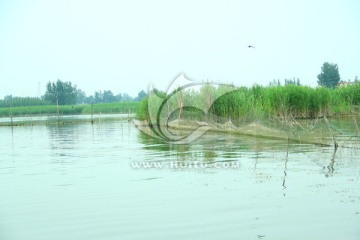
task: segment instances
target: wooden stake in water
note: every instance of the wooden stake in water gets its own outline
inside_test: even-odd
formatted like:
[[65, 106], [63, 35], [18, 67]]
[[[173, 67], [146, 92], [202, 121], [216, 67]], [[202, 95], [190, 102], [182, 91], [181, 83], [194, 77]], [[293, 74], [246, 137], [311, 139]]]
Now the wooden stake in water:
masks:
[[360, 132], [356, 119], [354, 115], [353, 118], [358, 134], [360, 134]]
[[11, 127], [13, 127], [13, 123], [12, 110], [12, 94], [10, 97], [10, 113]]
[[59, 109], [58, 98], [57, 100], [57, 115], [58, 125], [59, 123]]
[[93, 102], [91, 105], [91, 124], [95, 123], [94, 122], [93, 117]]

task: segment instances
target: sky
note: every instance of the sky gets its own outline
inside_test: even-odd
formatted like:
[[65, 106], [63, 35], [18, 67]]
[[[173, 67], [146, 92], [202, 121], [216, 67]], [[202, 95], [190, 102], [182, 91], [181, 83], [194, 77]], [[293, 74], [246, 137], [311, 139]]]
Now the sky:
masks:
[[[90, 95], [99, 90], [110, 90], [115, 94], [126, 92], [134, 97], [142, 90], [147, 90], [150, 83], [164, 92], [174, 79], [182, 73], [191, 80], [227, 83], [239, 86], [266, 85], [274, 79], [299, 78], [303, 85], [316, 86], [318, 75], [324, 62], [337, 63], [342, 80], [354, 80], [355, 76], [360, 76], [360, 0], [321, 1], [306, 0], [296, 1], [283, 0], [211, 1], [198, 1], [192, 0], [170, 1], [163, 0], [143, 1], [102, 0], [97, 1], [81, 0], [0, 0], [0, 99], [7, 95], [20, 96], [42, 96], [45, 92], [46, 82], [58, 80], [69, 81]], [[250, 44], [257, 48], [247, 48]]]

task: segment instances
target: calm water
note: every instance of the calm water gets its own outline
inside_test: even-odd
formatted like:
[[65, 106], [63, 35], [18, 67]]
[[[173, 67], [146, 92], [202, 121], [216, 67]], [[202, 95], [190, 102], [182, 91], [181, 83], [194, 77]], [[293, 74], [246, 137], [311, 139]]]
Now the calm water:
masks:
[[173, 146], [156, 141], [140, 133], [130, 122], [105, 122], [107, 123], [41, 126], [0, 127], [0, 240], [53, 240], [164, 239], [329, 239], [360, 239], [360, 150], [339, 148], [335, 155], [333, 149], [310, 145], [289, 144], [285, 142], [219, 134], [208, 134], [190, 145]]

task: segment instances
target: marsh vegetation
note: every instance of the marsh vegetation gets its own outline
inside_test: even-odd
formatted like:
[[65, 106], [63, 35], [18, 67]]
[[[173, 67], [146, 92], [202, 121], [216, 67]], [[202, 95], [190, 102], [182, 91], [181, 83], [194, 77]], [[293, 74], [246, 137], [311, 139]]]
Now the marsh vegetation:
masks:
[[[199, 91], [187, 90], [182, 90], [180, 94], [176, 94], [174, 98], [167, 101], [168, 104], [176, 105], [177, 113], [170, 113], [181, 117], [187, 115], [185, 113], [202, 115], [204, 113], [195, 108], [188, 107], [182, 108], [182, 106], [198, 106], [200, 101], [204, 104], [211, 102], [211, 99], [217, 99], [209, 106], [204, 107], [209, 109], [209, 116], [213, 115], [235, 121], [251, 118], [277, 118], [284, 119], [288, 118], [301, 119], [312, 119], [324, 116], [330, 117], [350, 115], [359, 113], [360, 101], [360, 84], [356, 84], [346, 87], [333, 89], [321, 87], [314, 88], [290, 84], [285, 86], [273, 86], [265, 87], [257, 85], [250, 87], [242, 87], [229, 91], [232, 86], [223, 86], [215, 87], [209, 84], [205, 84]], [[149, 118], [148, 113], [153, 109], [148, 109], [148, 99], [152, 97], [151, 95], [142, 102], [137, 111], [137, 119], [145, 120]], [[152, 92], [159, 97], [159, 101], [164, 101], [166, 93], [158, 92]]]
[[6, 107], [0, 108], [0, 117], [17, 116], [22, 116], [45, 115], [56, 115], [58, 114], [63, 115], [86, 114], [105, 114], [112, 113], [110, 114], [119, 113], [135, 113], [138, 107], [139, 103], [137, 102], [116, 102], [114, 103], [106, 103], [92, 104], [70, 105], [48, 105], [32, 106], [10, 107]]

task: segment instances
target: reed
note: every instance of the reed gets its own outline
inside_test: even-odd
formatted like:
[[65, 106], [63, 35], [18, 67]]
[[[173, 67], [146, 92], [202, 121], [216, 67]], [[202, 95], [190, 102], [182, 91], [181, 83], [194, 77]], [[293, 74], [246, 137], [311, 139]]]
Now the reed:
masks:
[[[208, 94], [215, 96], [221, 96], [210, 107], [210, 113], [220, 117], [236, 120], [242, 120], [250, 118], [270, 118], [274, 117], [278, 118], [287, 119], [291, 118], [296, 119], [304, 118], [311, 119], [326, 116], [330, 117], [334, 116], [355, 114], [355, 106], [360, 106], [360, 84], [357, 84], [343, 88], [330, 89], [321, 87], [314, 88], [289, 84], [285, 86], [274, 86], [264, 87], [256, 85], [252, 87], [241, 87], [229, 93], [222, 95], [224, 86], [213, 89]], [[183, 101], [187, 103], [182, 105], [192, 106], [191, 101], [201, 101], [206, 102], [210, 95], [204, 97], [203, 90], [198, 92], [192, 91], [184, 92], [185, 97]], [[144, 99], [137, 110], [137, 118], [143, 120], [148, 118], [148, 112], [147, 99]], [[196, 110], [187, 108], [188, 111], [196, 112]], [[174, 100], [172, 104], [179, 104]]]

